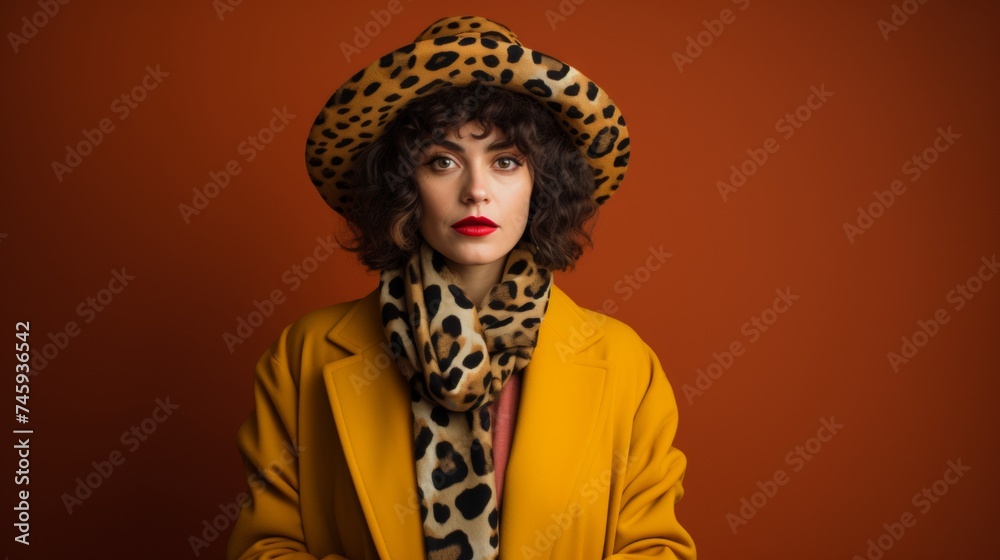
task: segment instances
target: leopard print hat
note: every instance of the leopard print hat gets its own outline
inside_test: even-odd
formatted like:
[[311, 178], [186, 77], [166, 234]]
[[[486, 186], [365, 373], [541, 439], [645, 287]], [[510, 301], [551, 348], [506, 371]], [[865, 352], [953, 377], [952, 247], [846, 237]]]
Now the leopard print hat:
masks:
[[606, 92], [576, 69], [548, 55], [524, 47], [512, 31], [500, 23], [478, 16], [441, 18], [418, 35], [414, 42], [385, 55], [358, 72], [334, 92], [316, 118], [307, 139], [306, 160], [308, 173], [326, 203], [343, 216], [353, 203], [349, 179], [357, 156], [382, 133], [387, 123], [410, 101], [444, 87], [466, 85], [474, 81], [506, 88], [535, 97], [553, 114], [594, 170], [595, 186], [593, 198], [602, 205], [622, 183], [629, 160], [629, 136], [622, 113]]

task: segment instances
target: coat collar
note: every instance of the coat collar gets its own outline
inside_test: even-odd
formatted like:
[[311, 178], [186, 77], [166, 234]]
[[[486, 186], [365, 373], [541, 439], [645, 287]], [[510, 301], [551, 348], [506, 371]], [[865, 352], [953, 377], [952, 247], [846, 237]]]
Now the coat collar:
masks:
[[[507, 467], [508, 484], [504, 487], [501, 518], [501, 551], [535, 547], [535, 529], [552, 524], [551, 515], [567, 511], [574, 488], [579, 489], [578, 475], [594, 440], [592, 435], [605, 418], [608, 362], [578, 356], [581, 351], [605, 336], [600, 326], [554, 284], [533, 357], [525, 371], [512, 448]], [[408, 386], [391, 358], [380, 321], [378, 289], [359, 300], [329, 331], [326, 338], [354, 355], [324, 365], [324, 378], [344, 454], [374, 542], [381, 558], [409, 557], [423, 546], [423, 533], [414, 470], [400, 467], [413, 463], [412, 420]], [[548, 558], [549, 550], [538, 550], [540, 558]]]

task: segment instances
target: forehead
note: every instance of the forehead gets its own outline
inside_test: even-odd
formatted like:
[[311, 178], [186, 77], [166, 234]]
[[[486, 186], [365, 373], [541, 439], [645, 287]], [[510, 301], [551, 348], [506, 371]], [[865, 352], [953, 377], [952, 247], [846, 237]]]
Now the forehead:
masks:
[[484, 124], [478, 121], [472, 120], [452, 127], [443, 135], [439, 135], [454, 141], [461, 141], [465, 142], [474, 141], [482, 141], [498, 139], [506, 136], [505, 132], [498, 126], [494, 124], [491, 128], [490, 133], [481, 139], [477, 138], [483, 135], [485, 128]]
[[468, 121], [461, 125], [454, 126], [445, 133], [438, 131], [432, 132], [428, 140], [428, 147], [436, 145], [442, 145], [458, 149], [462, 146], [470, 146], [481, 144], [491, 149], [502, 149], [510, 146], [514, 143], [508, 139], [504, 130], [497, 125], [493, 125], [488, 135], [483, 135], [485, 128], [482, 123], [475, 121]]

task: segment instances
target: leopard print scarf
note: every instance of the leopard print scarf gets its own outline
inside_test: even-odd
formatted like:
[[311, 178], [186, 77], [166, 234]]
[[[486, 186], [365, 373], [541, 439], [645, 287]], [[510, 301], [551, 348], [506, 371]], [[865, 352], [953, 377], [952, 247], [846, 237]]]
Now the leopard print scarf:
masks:
[[457, 284], [442, 255], [425, 242], [403, 268], [383, 271], [379, 287], [383, 328], [402, 372], [411, 385], [416, 477], [428, 560], [463, 558], [499, 558], [499, 512], [496, 498], [489, 405], [498, 396], [507, 379], [529, 363], [537, 340], [537, 332], [546, 310], [553, 280], [549, 271], [534, 264], [535, 245], [523, 240], [508, 254], [501, 282], [492, 287], [478, 309]]

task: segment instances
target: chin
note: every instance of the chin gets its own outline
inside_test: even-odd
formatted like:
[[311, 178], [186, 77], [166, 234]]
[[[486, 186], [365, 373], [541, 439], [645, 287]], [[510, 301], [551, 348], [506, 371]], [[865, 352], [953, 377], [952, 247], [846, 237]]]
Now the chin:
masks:
[[467, 266], [489, 264], [505, 258], [508, 252], [501, 252], [492, 250], [487, 252], [478, 251], [474, 252], [459, 251], [450, 255], [444, 255], [450, 260], [459, 265]]
[[488, 246], [484, 244], [475, 247], [473, 243], [462, 243], [457, 247], [452, 246], [452, 250], [442, 253], [449, 260], [461, 266], [467, 266], [488, 264], [505, 259], [514, 246], [513, 244], [508, 247], [506, 244], [499, 246], [492, 244]]
[[452, 230], [430, 235], [424, 235], [424, 239], [449, 261], [459, 266], [472, 266], [489, 264], [504, 260], [517, 243], [517, 239], [494, 239], [479, 237], [468, 237]]

